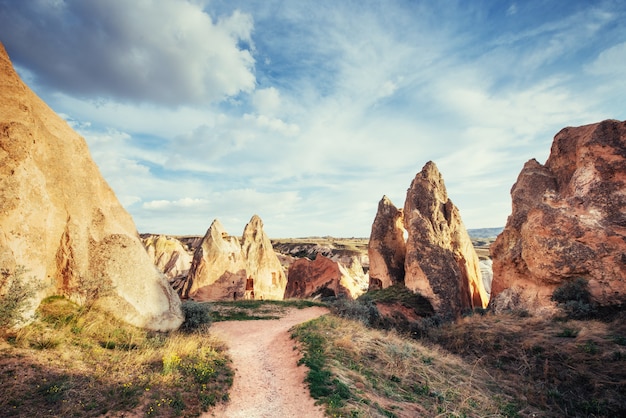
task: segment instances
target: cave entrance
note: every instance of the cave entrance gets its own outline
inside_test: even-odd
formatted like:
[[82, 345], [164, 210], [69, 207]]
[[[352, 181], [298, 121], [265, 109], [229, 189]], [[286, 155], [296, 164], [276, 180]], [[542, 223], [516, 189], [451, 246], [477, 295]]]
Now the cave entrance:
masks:
[[253, 300], [255, 299], [254, 288], [254, 279], [250, 276], [246, 281], [246, 286], [244, 295], [244, 299]]

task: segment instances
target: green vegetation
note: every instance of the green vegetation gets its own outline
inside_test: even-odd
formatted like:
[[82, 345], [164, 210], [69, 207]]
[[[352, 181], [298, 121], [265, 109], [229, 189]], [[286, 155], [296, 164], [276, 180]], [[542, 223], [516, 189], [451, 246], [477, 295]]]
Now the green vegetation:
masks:
[[551, 299], [558, 303], [559, 307], [568, 318], [575, 319], [591, 319], [597, 312], [596, 308], [591, 301], [591, 297], [588, 288], [588, 281], [579, 277], [563, 284], [554, 291]]
[[191, 301], [184, 301], [181, 306], [184, 316], [184, 321], [180, 328], [182, 331], [191, 332], [201, 330], [201, 329], [210, 327], [212, 321], [211, 320], [210, 312], [211, 308], [208, 303], [202, 303]]
[[507, 416], [502, 413], [511, 404], [511, 399], [499, 391], [497, 383], [486, 373], [480, 369], [464, 363], [458, 358], [395, 333], [369, 329], [360, 322], [331, 316], [325, 316], [295, 327], [292, 336], [302, 344], [304, 353], [302, 362], [310, 368], [307, 379], [313, 397], [326, 406], [328, 416], [384, 416], [388, 417], [405, 416], [445, 416], [450, 417], [473, 416]]
[[98, 310], [97, 306], [90, 309], [79, 306], [61, 297], [52, 297], [43, 301], [37, 311], [37, 320], [13, 334], [1, 345], [0, 366], [0, 384], [3, 389], [0, 405], [3, 416], [39, 416], [44, 410], [48, 416], [85, 416], [118, 415], [123, 412], [135, 411], [139, 416], [196, 416], [217, 403], [228, 399], [228, 391], [232, 383], [233, 373], [223, 345], [211, 337], [204, 325], [194, 331], [163, 333], [150, 332], [127, 325]]
[[278, 319], [284, 315], [290, 307], [300, 309], [313, 306], [326, 306], [325, 304], [309, 300], [297, 299], [292, 300], [253, 300], [225, 301], [211, 302], [211, 314], [212, 320], [216, 322], [225, 321], [256, 320]]
[[27, 271], [24, 266], [18, 266], [12, 271], [5, 269], [0, 270], [0, 329], [10, 328], [21, 322], [24, 314], [31, 308], [31, 300], [36, 294], [40, 287], [36, 283], [36, 279], [32, 277], [28, 279], [23, 278]]

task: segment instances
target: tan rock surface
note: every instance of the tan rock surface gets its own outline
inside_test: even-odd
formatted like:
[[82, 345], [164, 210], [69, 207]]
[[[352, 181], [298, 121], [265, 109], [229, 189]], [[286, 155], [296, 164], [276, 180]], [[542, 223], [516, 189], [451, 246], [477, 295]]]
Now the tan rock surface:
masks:
[[188, 274], [192, 261], [192, 257], [180, 241], [175, 238], [169, 237], [162, 235], [153, 235], [141, 239], [145, 248], [151, 258], [158, 269], [171, 281], [178, 278], [184, 277]]
[[319, 254], [313, 261], [306, 258], [302, 258], [295, 261], [291, 266], [288, 272], [288, 277], [287, 286], [285, 290], [285, 299], [294, 298], [308, 298], [317, 296], [328, 297], [335, 296], [353, 299], [362, 294], [366, 285], [364, 279], [360, 281], [351, 276], [350, 272], [340, 263], [331, 260]]
[[282, 299], [287, 281], [281, 265], [268, 237], [263, 230], [263, 222], [256, 214], [245, 227], [241, 243], [238, 237], [228, 235], [219, 221], [215, 220], [208, 230], [200, 246], [196, 249], [188, 276], [184, 282], [181, 291], [182, 296], [204, 301], [215, 300], [252, 299]]
[[482, 281], [478, 258], [462, 221], [458, 210], [448, 197], [443, 179], [435, 164], [429, 161], [414, 179], [407, 193], [404, 209], [404, 225], [408, 233], [405, 263], [405, 286], [429, 299], [437, 313], [449, 315], [459, 315], [463, 310], [478, 307], [486, 307], [488, 300]]
[[538, 309], [551, 307], [550, 297], [555, 288], [576, 277], [582, 277], [588, 280], [593, 301], [601, 305], [620, 304], [626, 302], [626, 122], [609, 121], [573, 128], [565, 128], [555, 136], [550, 155], [544, 166], [533, 159], [526, 163], [511, 191], [513, 208], [505, 229], [492, 246], [493, 269], [492, 298], [498, 298], [503, 292], [507, 298], [513, 288], [525, 308]]
[[133, 220], [120, 204], [91, 158], [85, 141], [75, 132], [22, 82], [14, 70], [4, 48], [0, 44], [0, 266], [10, 270], [22, 264], [29, 270], [28, 275], [34, 277], [43, 284], [43, 290], [36, 296], [35, 307], [45, 295], [62, 294], [80, 302], [80, 294], [74, 291], [83, 283], [110, 283], [115, 289], [115, 294], [103, 303], [113, 314], [134, 325], [153, 329], [166, 330], [177, 328], [182, 321], [180, 301], [165, 279], [155, 268], [139, 240]]
[[406, 253], [405, 232], [404, 226], [403, 211], [395, 206], [387, 196], [383, 196], [379, 203], [376, 216], [372, 225], [368, 249], [370, 289], [383, 289], [395, 284], [403, 284], [405, 273], [404, 265]]
[[242, 250], [244, 258], [247, 263], [247, 269], [248, 279], [253, 279], [253, 284], [254, 298], [261, 299], [265, 299], [282, 300], [286, 288], [287, 280], [281, 264], [273, 248], [269, 237], [265, 234], [261, 218], [255, 214], [245, 228], [242, 237]]

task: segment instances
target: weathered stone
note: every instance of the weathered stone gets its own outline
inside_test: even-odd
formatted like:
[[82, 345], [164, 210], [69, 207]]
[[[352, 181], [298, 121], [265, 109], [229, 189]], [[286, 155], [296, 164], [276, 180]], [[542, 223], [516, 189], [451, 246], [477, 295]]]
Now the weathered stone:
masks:
[[325, 297], [344, 297], [349, 299], [353, 299], [360, 295], [365, 289], [366, 284], [365, 280], [361, 280], [361, 287], [357, 284], [358, 282], [342, 264], [331, 260], [321, 255], [319, 255], [312, 261], [307, 258], [302, 258], [295, 261], [289, 268], [287, 286], [285, 290], [285, 299], [294, 298], [309, 298], [318, 296]]
[[626, 122], [609, 121], [573, 128], [565, 128], [555, 136], [550, 156], [544, 166], [533, 159], [526, 163], [511, 191], [513, 206], [506, 227], [491, 247], [494, 275], [491, 294], [495, 302], [506, 289], [514, 289], [518, 295], [519, 305], [526, 309], [552, 309], [550, 298], [555, 288], [577, 277], [588, 279], [592, 301], [600, 305], [623, 304], [626, 300], [626, 196]]
[[145, 248], [159, 270], [171, 281], [187, 276], [192, 261], [192, 257], [187, 251], [180, 241], [174, 238], [161, 235], [152, 235], [141, 239]]
[[429, 299], [438, 314], [457, 316], [464, 310], [479, 307], [486, 307], [488, 300], [482, 281], [478, 258], [460, 216], [458, 209], [449, 199], [442, 176], [433, 162], [428, 162], [416, 176], [408, 190], [404, 208], [404, 226], [408, 233], [405, 263], [405, 286]]
[[237, 237], [228, 235], [219, 221], [215, 220], [207, 231], [200, 246], [196, 249], [188, 276], [182, 285], [181, 292], [183, 297], [203, 301], [215, 300], [252, 299], [283, 299], [286, 282], [284, 272], [268, 238], [263, 230], [263, 222], [255, 214], [243, 230], [243, 246]]
[[282, 300], [284, 295], [287, 282], [286, 277], [280, 262], [273, 248], [270, 240], [263, 230], [263, 224], [261, 218], [255, 214], [245, 228], [242, 237], [243, 242], [242, 247], [243, 256], [247, 263], [247, 273], [248, 277], [247, 288], [250, 293], [246, 296], [252, 299], [267, 299]]
[[64, 295], [78, 302], [85, 302], [84, 287], [105, 285], [114, 289], [113, 293], [99, 302], [116, 316], [134, 325], [157, 330], [170, 330], [178, 327], [183, 319], [179, 298], [153, 264], [139, 240], [133, 220], [120, 204], [91, 158], [85, 141], [74, 131], [22, 82], [14, 70], [4, 48], [0, 44], [0, 266], [10, 271], [23, 264], [28, 270], [27, 275], [35, 277], [43, 286], [33, 301], [35, 306], [47, 295]]
[[378, 210], [372, 226], [368, 249], [369, 263], [369, 288], [373, 290], [388, 287], [395, 284], [403, 284], [405, 273], [404, 265], [406, 253], [405, 231], [403, 224], [403, 213], [401, 209], [396, 208], [387, 196], [383, 196], [378, 206]]

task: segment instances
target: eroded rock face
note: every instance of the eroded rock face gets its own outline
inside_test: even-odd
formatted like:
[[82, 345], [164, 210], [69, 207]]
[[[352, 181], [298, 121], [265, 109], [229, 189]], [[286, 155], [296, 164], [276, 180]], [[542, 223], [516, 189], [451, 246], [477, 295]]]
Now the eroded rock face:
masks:
[[494, 276], [492, 287], [492, 297], [494, 303], [513, 292], [524, 309], [537, 310], [551, 308], [550, 298], [555, 288], [579, 276], [589, 280], [589, 288], [593, 301], [603, 306], [626, 303], [626, 122], [609, 121], [573, 128], [565, 128], [555, 136], [550, 156], [544, 166], [533, 159], [526, 163], [511, 191], [513, 206], [506, 226], [491, 248]]
[[176, 239], [162, 235], [153, 235], [142, 239], [145, 248], [151, 258], [158, 269], [167, 277], [170, 282], [187, 276], [192, 260], [192, 258], [180, 241]]
[[248, 291], [252, 290], [254, 293], [254, 297], [250, 294], [246, 296], [251, 298], [281, 300], [284, 294], [287, 282], [285, 274], [281, 264], [272, 246], [270, 239], [264, 232], [262, 220], [255, 214], [245, 228], [242, 237], [243, 242], [242, 247], [243, 256], [247, 263], [247, 269], [248, 279], [252, 279], [252, 283], [247, 283]]
[[[302, 258], [295, 261], [289, 268], [287, 286], [285, 290], [285, 299], [292, 298], [307, 298], [319, 296], [324, 297], [344, 297], [352, 300], [362, 294], [367, 286], [365, 276], [361, 270], [362, 278], [357, 278], [350, 271], [358, 270], [356, 264], [347, 269], [343, 264], [331, 260], [321, 255], [319, 255], [312, 261], [307, 258]], [[355, 257], [355, 263], [359, 262]]]
[[404, 209], [404, 226], [408, 233], [408, 239], [406, 245], [405, 272], [405, 286], [429, 299], [437, 313], [456, 316], [464, 310], [479, 307], [486, 307], [488, 300], [482, 281], [478, 258], [462, 221], [458, 210], [448, 197], [443, 179], [435, 164], [429, 161], [414, 179], [407, 193]]
[[176, 329], [183, 321], [179, 298], [153, 264], [140, 241], [133, 220], [120, 204], [91, 158], [85, 141], [75, 132], [22, 82], [14, 70], [4, 49], [0, 43], [0, 266], [11, 271], [21, 264], [28, 269], [28, 275], [36, 278], [44, 286], [33, 302], [36, 307], [43, 297], [54, 294], [63, 295], [82, 303], [80, 285], [106, 283], [114, 288], [113, 294], [101, 301], [101, 305], [123, 320], [137, 326], [158, 330]]
[[378, 210], [372, 226], [368, 249], [369, 263], [369, 289], [376, 289], [386, 288], [395, 284], [403, 284], [405, 274], [404, 265], [406, 252], [405, 231], [403, 224], [403, 213], [401, 209], [396, 208], [387, 196], [383, 196], [378, 206]]
[[243, 246], [237, 237], [228, 235], [219, 221], [215, 220], [209, 228], [200, 245], [195, 251], [190, 271], [181, 289], [181, 296], [201, 301], [245, 299], [283, 299], [286, 282], [284, 272], [267, 236], [264, 232], [261, 219], [254, 215], [243, 231]]

